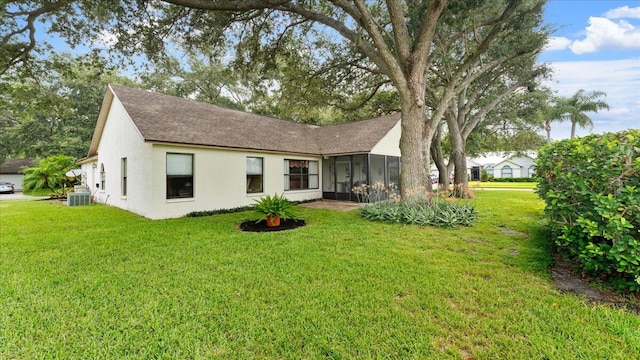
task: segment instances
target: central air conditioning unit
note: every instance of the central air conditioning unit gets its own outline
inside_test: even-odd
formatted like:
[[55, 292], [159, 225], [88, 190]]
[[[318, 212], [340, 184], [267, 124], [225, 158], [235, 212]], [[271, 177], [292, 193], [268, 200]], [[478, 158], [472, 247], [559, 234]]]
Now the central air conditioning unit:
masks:
[[90, 203], [91, 198], [91, 194], [87, 192], [80, 192], [78, 193], [71, 193], [67, 194], [67, 205], [70, 206], [76, 206], [89, 205]]

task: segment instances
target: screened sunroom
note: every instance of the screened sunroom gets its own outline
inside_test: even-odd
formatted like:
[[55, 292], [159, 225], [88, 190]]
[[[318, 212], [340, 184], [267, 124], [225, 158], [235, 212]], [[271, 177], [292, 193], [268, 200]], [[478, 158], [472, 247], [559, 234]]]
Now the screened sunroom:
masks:
[[377, 198], [385, 198], [391, 193], [396, 193], [398, 188], [400, 169], [400, 158], [395, 156], [368, 154], [353, 154], [355, 155], [325, 156], [322, 162], [323, 169], [322, 174], [323, 199], [359, 201], [358, 193], [364, 190], [377, 192]]

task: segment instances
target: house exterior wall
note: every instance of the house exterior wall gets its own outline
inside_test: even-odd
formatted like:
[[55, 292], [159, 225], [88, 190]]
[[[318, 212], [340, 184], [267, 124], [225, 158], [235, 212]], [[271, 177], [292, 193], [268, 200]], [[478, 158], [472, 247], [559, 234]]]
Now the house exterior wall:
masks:
[[[153, 146], [149, 172], [145, 175], [152, 180], [148, 202], [150, 206], [144, 215], [153, 219], [159, 219], [180, 217], [194, 211], [203, 211], [234, 208], [253, 205], [257, 199], [267, 194], [283, 194], [291, 201], [318, 199], [322, 197], [321, 187], [317, 189], [284, 191], [284, 159], [318, 161], [320, 173], [322, 166], [321, 157], [252, 152], [237, 150], [231, 150], [155, 144]], [[193, 198], [167, 199], [166, 192], [166, 161], [167, 153], [193, 154]], [[263, 157], [263, 192], [247, 194], [246, 187], [246, 157]], [[319, 173], [319, 180], [323, 175]]]
[[[98, 157], [95, 171], [90, 164], [83, 165], [83, 172], [86, 171], [91, 182], [87, 182], [96, 202], [104, 203], [122, 208], [147, 217], [152, 217], [151, 190], [152, 183], [150, 175], [152, 165], [152, 145], [144, 142], [119, 100], [115, 97], [111, 104], [102, 135], [97, 151]], [[122, 196], [122, 177], [121, 164], [122, 158], [127, 158], [127, 196]], [[105, 188], [100, 187], [101, 179], [101, 169], [103, 165], [105, 170]]]
[[[82, 160], [83, 183], [89, 188], [95, 201], [118, 207], [152, 219], [159, 219], [180, 217], [191, 212], [235, 208], [254, 204], [256, 200], [267, 194], [284, 194], [290, 201], [302, 201], [322, 198], [322, 179], [323, 159], [321, 155], [299, 155], [291, 153], [298, 151], [309, 153], [314, 151], [293, 147], [262, 147], [270, 150], [245, 150], [258, 145], [240, 141], [245, 149], [234, 149], [218, 147], [214, 144], [226, 144], [232, 146], [224, 142], [197, 142], [191, 139], [158, 136], [148, 129], [156, 123], [155, 112], [141, 117], [134, 111], [135, 124], [111, 87], [103, 103], [87, 158]], [[389, 177], [390, 181], [398, 182], [400, 149], [399, 145], [401, 129], [399, 120], [374, 146], [370, 154], [387, 156], [390, 161], [380, 176]], [[318, 162], [317, 189], [283, 190], [290, 185], [294, 187], [304, 181], [293, 179], [285, 184], [285, 160], [308, 160]], [[246, 158], [250, 156], [263, 158], [263, 193], [248, 193], [247, 168]], [[366, 161], [358, 166], [358, 162], [352, 162], [353, 171], [360, 175], [359, 181], [366, 180], [370, 170], [366, 165], [367, 154], [354, 151], [355, 156], [360, 156]], [[193, 156], [192, 178], [184, 173], [189, 168], [183, 163], [184, 157], [170, 156], [170, 169], [175, 170], [167, 176], [167, 156], [169, 154], [189, 154]], [[126, 158], [127, 168], [127, 193], [123, 193], [122, 158]], [[370, 128], [377, 139], [392, 123], [385, 123], [383, 128]], [[169, 120], [162, 129], [162, 134], [169, 134], [174, 127]], [[190, 145], [181, 145], [172, 141], [200, 144], [209, 144], [208, 146]], [[161, 114], [166, 119], [181, 114], [171, 113], [168, 117], [166, 112]], [[256, 178], [254, 173], [250, 179], [252, 187]], [[292, 169], [301, 169], [301, 164], [292, 165]], [[286, 149], [286, 153], [279, 153], [275, 149]], [[140, 127], [146, 138], [142, 136], [136, 124]], [[102, 168], [104, 168], [104, 187], [102, 176]], [[167, 198], [168, 191], [174, 198]], [[206, 129], [199, 133], [206, 135]]]
[[97, 169], [93, 168], [94, 163], [97, 167], [97, 162], [94, 161], [92, 162], [81, 163], [82, 174], [82, 178], [81, 183], [87, 186], [93, 196], [96, 191], [95, 185], [97, 181], [96, 175]]
[[530, 170], [533, 167], [535, 170], [535, 160], [529, 157], [519, 157], [515, 158], [510, 159], [516, 163], [520, 165], [521, 165], [521, 177], [532, 177], [532, 174]]
[[521, 166], [508, 160], [505, 160], [494, 165], [494, 170], [493, 174], [494, 178], [502, 178], [503, 176], [503, 168], [508, 165], [511, 169], [512, 173], [511, 178], [517, 178], [522, 177], [522, 171]]
[[399, 144], [400, 144], [401, 125], [399, 120], [392, 128], [372, 149], [370, 153], [372, 154], [393, 156], [400, 157], [401, 155]]
[[531, 177], [531, 173], [529, 169], [533, 166], [535, 168], [535, 160], [529, 157], [520, 157], [516, 158], [513, 158], [499, 162], [494, 165], [494, 172], [493, 176], [496, 178], [502, 178], [502, 170], [505, 165], [511, 166], [512, 171], [512, 177], [515, 178], [527, 177]]
[[19, 191], [23, 190], [23, 181], [24, 175], [22, 174], [0, 174], [0, 182], [8, 182], [14, 184], [14, 190]]

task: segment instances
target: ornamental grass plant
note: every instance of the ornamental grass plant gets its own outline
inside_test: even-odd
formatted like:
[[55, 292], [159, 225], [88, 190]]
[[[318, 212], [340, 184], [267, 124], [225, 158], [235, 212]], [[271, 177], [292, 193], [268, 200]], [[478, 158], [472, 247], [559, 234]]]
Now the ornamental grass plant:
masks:
[[[372, 189], [368, 188], [354, 188], [357, 198], [364, 199], [365, 204], [360, 210], [360, 214], [363, 218], [374, 221], [443, 227], [472, 226], [478, 216], [478, 212], [469, 200], [464, 200], [452, 198], [449, 190], [443, 190], [435, 192], [424, 189], [408, 190], [408, 195], [413, 201], [402, 201], [396, 192], [385, 192], [384, 186], [380, 192], [378, 185]], [[454, 187], [454, 192], [464, 195], [467, 199], [475, 196], [467, 187]]]
[[[284, 220], [291, 219], [297, 219], [294, 210], [295, 204], [289, 201], [283, 194], [279, 195], [275, 194], [272, 196], [268, 194], [256, 200], [254, 210], [265, 217], [276, 217]], [[262, 220], [261, 218], [258, 222]]]

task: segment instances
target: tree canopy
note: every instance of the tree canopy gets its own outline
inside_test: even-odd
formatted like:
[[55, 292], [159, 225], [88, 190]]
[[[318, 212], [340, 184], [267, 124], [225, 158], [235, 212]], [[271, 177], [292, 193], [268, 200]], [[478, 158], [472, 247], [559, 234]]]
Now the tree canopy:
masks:
[[[547, 31], [540, 24], [543, 0], [472, 0], [387, 1], [341, 0], [301, 2], [283, 0], [247, 1], [163, 0], [112, 1], [58, 0], [41, 5], [39, 1], [8, 1], [2, 10], [12, 26], [2, 33], [2, 54], [8, 61], [4, 73], [26, 68], [30, 54], [44, 51], [32, 40], [33, 20], [46, 15], [50, 32], [61, 35], [73, 45], [83, 44], [104, 45], [104, 52], [138, 67], [135, 56], [144, 55], [148, 64], [156, 66], [171, 64], [171, 53], [207, 54], [223, 61], [207, 63], [208, 69], [194, 67], [183, 73], [174, 72], [168, 65], [168, 78], [158, 74], [144, 78], [149, 83], [168, 90], [177, 76], [182, 78], [181, 84], [190, 85], [189, 76], [224, 76], [224, 68], [232, 69], [236, 75], [232, 80], [250, 90], [249, 110], [260, 112], [277, 112], [299, 121], [324, 122], [336, 108], [346, 118], [362, 113], [362, 103], [370, 102], [370, 111], [385, 112], [397, 109], [401, 112], [402, 131], [400, 146], [403, 159], [400, 182], [403, 193], [427, 186], [431, 143], [439, 124], [453, 108], [453, 103], [484, 88], [486, 96], [477, 105], [489, 105], [516, 85], [530, 85], [536, 81], [534, 58], [546, 39]], [[191, 90], [202, 96], [215, 93], [201, 87]], [[218, 89], [218, 97], [212, 101], [221, 101], [219, 86], [213, 83], [210, 89]], [[223, 63], [223, 69], [215, 70], [215, 63]], [[477, 111], [475, 105], [468, 114]], [[315, 113], [303, 109], [315, 108]]]
[[131, 84], [130, 80], [117, 75], [105, 62], [101, 57], [93, 55], [74, 57], [68, 54], [54, 54], [48, 60], [43, 72], [34, 77], [23, 77], [10, 73], [4, 73], [0, 87], [4, 96], [0, 98], [2, 109], [0, 113], [0, 159], [9, 155], [35, 158], [63, 154], [77, 158], [84, 157], [91, 139], [107, 83], [116, 82]]

